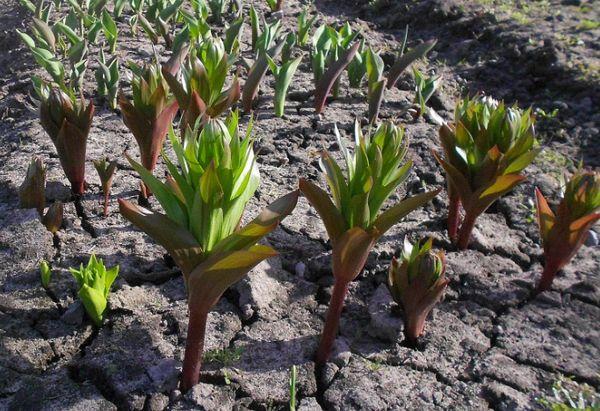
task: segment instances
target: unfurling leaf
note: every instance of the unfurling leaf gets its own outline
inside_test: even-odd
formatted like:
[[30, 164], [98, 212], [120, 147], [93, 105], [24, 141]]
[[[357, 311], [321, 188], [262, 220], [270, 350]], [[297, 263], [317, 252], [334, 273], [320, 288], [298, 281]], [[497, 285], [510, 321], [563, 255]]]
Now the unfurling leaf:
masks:
[[323, 110], [326, 100], [326, 99], [334, 84], [354, 57], [361, 43], [357, 42], [356, 43], [343, 52], [343, 54], [333, 63], [331, 65], [323, 75], [316, 86], [315, 93], [315, 110], [317, 114]]
[[[136, 139], [140, 150], [141, 163], [148, 171], [152, 172], [155, 166], [168, 132], [178, 108], [177, 101], [169, 94], [169, 87], [161, 72], [160, 65], [154, 64], [145, 67], [134, 73], [132, 83], [133, 99], [129, 100], [121, 91], [118, 101], [121, 109], [124, 122]], [[147, 194], [145, 185], [142, 194]]]
[[107, 157], [98, 160], [94, 160], [93, 162], [99, 176], [104, 197], [104, 216], [108, 216], [108, 201], [112, 185], [114, 174], [116, 170], [117, 164], [117, 160], [109, 161]]
[[346, 164], [346, 174], [331, 156], [326, 153], [322, 155], [320, 164], [330, 190], [332, 199], [321, 188], [306, 180], [300, 180], [300, 189], [322, 218], [328, 233], [332, 246], [333, 271], [335, 282], [328, 315], [317, 355], [317, 362], [322, 364], [327, 360], [336, 334], [344, 299], [349, 282], [355, 279], [362, 270], [370, 251], [380, 236], [409, 213], [437, 196], [438, 190], [425, 193], [406, 199], [381, 214], [380, 211], [389, 197], [407, 177], [412, 163], [404, 161], [408, 146], [402, 129], [390, 122], [381, 125], [371, 134], [364, 136], [357, 121], [355, 127], [355, 138], [356, 144], [354, 153], [350, 153], [336, 128], [336, 137]]
[[238, 129], [238, 114], [234, 111], [224, 123], [218, 119], [210, 119], [201, 128], [198, 122], [194, 128], [187, 128], [182, 142], [170, 131], [170, 138], [179, 168], [164, 154], [164, 159], [170, 174], [164, 184], [132, 159], [128, 160], [153, 192], [167, 215], [140, 208], [124, 200], [119, 200], [121, 214], [165, 247], [183, 272], [188, 292], [188, 302], [190, 313], [188, 336], [182, 376], [182, 390], [188, 390], [198, 382], [207, 314], [226, 289], [241, 278], [259, 262], [276, 254], [270, 247], [255, 244], [262, 238], [272, 231], [295, 207], [299, 192], [289, 193], [272, 203], [256, 218], [245, 226], [239, 227], [242, 215], [259, 184], [259, 174], [252, 145], [251, 124], [245, 136], [241, 136]]

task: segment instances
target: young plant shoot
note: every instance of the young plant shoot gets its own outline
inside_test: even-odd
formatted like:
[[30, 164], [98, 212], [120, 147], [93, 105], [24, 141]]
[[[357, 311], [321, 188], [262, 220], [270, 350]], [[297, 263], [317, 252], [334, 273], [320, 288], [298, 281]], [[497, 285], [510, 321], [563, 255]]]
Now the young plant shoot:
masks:
[[368, 82], [368, 91], [369, 121], [372, 125], [377, 121], [380, 107], [384, 97], [386, 81], [387, 81], [383, 76], [384, 65], [383, 58], [371, 48], [369, 48], [366, 53], [365, 65]]
[[[459, 249], [466, 249], [477, 217], [499, 198], [511, 190], [526, 178], [521, 173], [533, 160], [540, 151], [535, 138], [534, 125], [535, 119], [530, 109], [523, 112], [516, 106], [508, 107], [503, 103], [487, 97], [477, 97], [460, 101], [456, 106], [454, 124], [442, 126], [439, 133], [445, 156], [443, 160], [434, 150], [434, 156], [446, 172], [448, 194], [449, 200], [448, 231], [450, 239], [457, 244]], [[462, 204], [465, 214], [459, 229], [459, 209]]]
[[98, 95], [105, 98], [108, 103], [110, 108], [114, 111], [117, 107], [117, 101], [119, 86], [120, 75], [118, 58], [116, 55], [107, 62], [105, 58], [104, 52], [101, 48], [98, 61], [98, 67], [96, 70], [95, 75], [98, 86], [97, 87]]
[[44, 289], [48, 289], [49, 287], [50, 282], [52, 273], [49, 265], [46, 260], [41, 260], [39, 264], [40, 278], [41, 284]]
[[380, 125], [372, 135], [363, 135], [360, 124], [356, 121], [354, 134], [356, 143], [354, 153], [350, 154], [336, 127], [336, 138], [346, 161], [346, 175], [343, 174], [341, 168], [327, 152], [323, 153], [320, 162], [321, 168], [326, 177], [333, 201], [322, 188], [304, 179], [300, 180], [300, 189], [322, 218], [332, 246], [333, 272], [335, 281], [329, 309], [316, 360], [322, 366], [328, 359], [337, 331], [344, 300], [350, 282], [354, 280], [362, 270], [371, 249], [378, 239], [410, 212], [423, 205], [436, 196], [439, 190], [423, 193], [406, 199], [380, 213], [379, 212], [388, 198], [408, 176], [413, 161], [404, 161], [408, 146], [402, 129], [390, 122]]
[[293, 77], [302, 59], [302, 56], [297, 57], [296, 59], [285, 62], [279, 67], [271, 58], [267, 56], [270, 69], [275, 79], [275, 92], [274, 101], [275, 115], [281, 118], [284, 114], [287, 92]]
[[250, 128], [243, 138], [238, 132], [238, 113], [232, 113], [225, 123], [217, 119], [211, 119], [200, 130], [199, 123], [194, 129], [188, 128], [181, 143], [171, 130], [170, 138], [180, 169], [164, 156], [170, 175], [165, 183], [158, 180], [141, 165], [130, 159], [130, 163], [138, 172], [145, 183], [151, 188], [167, 215], [144, 209], [124, 200], [119, 200], [121, 214], [165, 247], [182, 271], [188, 293], [188, 303], [190, 316], [181, 383], [182, 390], [186, 391], [195, 385], [199, 380], [207, 317], [210, 310], [218, 301], [225, 290], [240, 279], [259, 262], [277, 254], [271, 247], [256, 244], [262, 238], [277, 227], [280, 221], [293, 210], [297, 202], [298, 192], [292, 192], [280, 198], [270, 205], [255, 219], [243, 227], [238, 227], [246, 205], [258, 187], [260, 178], [255, 158]]
[[313, 16], [312, 18], [308, 19], [308, 9], [304, 8], [302, 12], [298, 16], [297, 42], [300, 47], [306, 47], [309, 41], [310, 37], [310, 32], [318, 15]]
[[427, 240], [422, 246], [418, 241], [414, 246], [405, 238], [404, 247], [400, 261], [394, 258], [390, 266], [388, 276], [388, 286], [394, 300], [402, 307], [404, 316], [404, 331], [407, 342], [412, 346], [416, 345], [418, 337], [422, 335], [426, 318], [437, 302], [441, 299], [449, 281], [445, 276], [445, 260], [443, 252], [435, 253], [431, 251], [432, 239]]
[[387, 78], [387, 88], [390, 89], [395, 85], [403, 71], [417, 60], [422, 58], [434, 47], [438, 40], [433, 40], [419, 44], [413, 49], [405, 53], [404, 53], [406, 46], [406, 41], [408, 32], [406, 32], [404, 41], [397, 59], [393, 66], [389, 70]]
[[[157, 64], [152, 64], [142, 68], [132, 65], [133, 76], [132, 85], [133, 99], [129, 100], [121, 91], [119, 98], [119, 105], [121, 109], [124, 123], [129, 129], [138, 143], [142, 165], [149, 171], [153, 171], [167, 134], [178, 108], [177, 100], [169, 94], [169, 87], [161, 72], [161, 67]], [[142, 182], [142, 197], [147, 198], [150, 193]]]
[[97, 327], [101, 327], [107, 305], [108, 297], [110, 289], [118, 274], [119, 270], [118, 265], [109, 269], [105, 267], [102, 259], [98, 259], [92, 254], [86, 267], [81, 264], [79, 270], [70, 267], [69, 270], [78, 283], [79, 288], [78, 295], [88, 315]]
[[600, 218], [600, 174], [596, 172], [578, 172], [567, 183], [564, 191], [564, 195], [559, 204], [556, 215], [554, 214], [540, 190], [536, 188], [537, 210], [538, 221], [545, 259], [544, 268], [541, 279], [537, 287], [538, 292], [549, 290], [557, 272], [567, 264], [577, 252], [587, 237], [590, 229]]
[[277, 12], [282, 10], [283, 5], [284, 1], [282, 0], [266, 0], [266, 2], [269, 8], [272, 12]]
[[248, 77], [242, 91], [242, 104], [244, 112], [248, 113], [252, 111], [253, 102], [258, 94], [259, 86], [269, 67], [269, 59], [275, 59], [281, 52], [284, 46], [285, 40], [282, 40], [267, 51], [263, 50], [259, 50], [257, 59], [252, 66], [249, 72]]
[[41, 216], [45, 207], [46, 166], [45, 168], [42, 158], [33, 158], [28, 167], [25, 179], [19, 188], [19, 199], [21, 208], [35, 208]]
[[417, 108], [417, 117], [425, 114], [428, 110], [426, 103], [433, 95], [441, 83], [441, 77], [439, 76], [428, 78], [415, 67], [413, 70], [413, 75], [415, 83], [415, 99], [414, 103]]
[[183, 82], [179, 82], [174, 74], [170, 73], [168, 69], [163, 68], [163, 75], [171, 88], [183, 112], [181, 120], [181, 131], [183, 136], [188, 127], [193, 128], [199, 117], [204, 124], [208, 119], [217, 117], [236, 103], [240, 96], [240, 84], [236, 75], [229, 88], [225, 88], [228, 74], [232, 64], [232, 59], [225, 51], [223, 43], [219, 38], [208, 37], [198, 49], [193, 49], [186, 63], [182, 67], [182, 76]]
[[56, 201], [48, 207], [45, 215], [40, 219], [48, 231], [54, 235], [61, 228], [63, 220], [64, 211], [64, 207], [62, 201]]
[[103, 215], [106, 217], [108, 214], [108, 206], [109, 198], [113, 180], [117, 165], [117, 160], [109, 161], [107, 157], [101, 159], [93, 161], [95, 169], [97, 170], [101, 183], [104, 204], [103, 205]]
[[75, 195], [82, 195], [85, 188], [85, 163], [87, 140], [94, 112], [94, 106], [90, 99], [87, 105], [83, 97], [76, 99], [74, 90], [69, 90], [68, 94], [56, 88], [49, 90], [44, 86], [44, 91], [40, 93], [41, 100], [39, 110], [41, 124], [50, 137], [56, 148], [61, 165], [71, 185], [72, 191]]
[[355, 43], [342, 52], [338, 59], [333, 62], [330, 66], [323, 74], [317, 84], [314, 95], [315, 95], [315, 110], [317, 114], [321, 113], [325, 105], [326, 99], [332, 88], [348, 65], [353, 59], [360, 46], [360, 42], [355, 42]]

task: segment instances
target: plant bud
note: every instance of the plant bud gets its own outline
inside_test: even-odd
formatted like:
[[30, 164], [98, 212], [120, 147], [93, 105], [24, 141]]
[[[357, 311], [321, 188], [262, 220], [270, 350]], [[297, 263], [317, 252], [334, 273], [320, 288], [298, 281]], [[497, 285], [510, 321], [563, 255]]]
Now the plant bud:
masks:
[[45, 205], [46, 168], [41, 158], [36, 158], [31, 161], [28, 167], [27, 173], [24, 181], [19, 189], [20, 208], [36, 208], [41, 216], [42, 215]]

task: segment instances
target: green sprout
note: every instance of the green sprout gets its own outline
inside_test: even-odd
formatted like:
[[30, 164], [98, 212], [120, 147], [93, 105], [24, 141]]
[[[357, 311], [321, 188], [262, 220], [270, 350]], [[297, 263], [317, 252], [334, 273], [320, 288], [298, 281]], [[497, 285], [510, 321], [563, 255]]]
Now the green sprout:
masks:
[[130, 163], [150, 188], [167, 215], [151, 211], [124, 200], [119, 200], [121, 214], [167, 249], [183, 273], [187, 289], [190, 316], [181, 385], [185, 392], [198, 382], [208, 313], [228, 287], [235, 283], [260, 262], [277, 254], [271, 247], [255, 243], [277, 227], [280, 221], [294, 209], [298, 195], [296, 191], [283, 196], [270, 205], [254, 220], [242, 227], [240, 222], [246, 206], [258, 187], [260, 179], [254, 152], [250, 126], [245, 136], [241, 137], [238, 128], [238, 114], [234, 111], [225, 122], [212, 118], [202, 128], [198, 123], [193, 129], [187, 128], [182, 143], [171, 128], [170, 138], [179, 168], [168, 157], [163, 155], [169, 174], [166, 182], [160, 181], [141, 165], [129, 158]]
[[103, 9], [102, 11], [101, 22], [104, 35], [109, 45], [111, 54], [115, 54], [118, 37], [118, 30], [117, 26], [115, 22], [107, 10]]
[[118, 265], [109, 269], [105, 267], [102, 259], [98, 259], [92, 254], [86, 267], [81, 264], [79, 269], [69, 268], [69, 270], [78, 283], [79, 288], [78, 295], [88, 315], [92, 320], [96, 326], [100, 327], [102, 323], [107, 306], [107, 302], [110, 289], [118, 274], [119, 270]]
[[405, 238], [403, 250], [400, 261], [394, 258], [389, 268], [388, 281], [388, 286], [394, 299], [403, 309], [405, 326], [404, 331], [406, 339], [412, 346], [416, 345], [418, 337], [424, 332], [425, 320], [437, 302], [441, 299], [449, 281], [445, 276], [445, 260], [443, 252], [435, 253], [431, 251], [432, 245], [431, 238], [422, 245], [418, 242], [413, 245]]
[[[459, 102], [456, 107], [454, 124], [441, 126], [439, 134], [445, 156], [443, 160], [435, 151], [434, 156], [446, 172], [449, 199], [448, 232], [452, 241], [457, 243], [459, 249], [466, 249], [477, 217], [499, 198], [510, 191], [526, 178], [520, 173], [530, 164], [540, 151], [535, 138], [534, 125], [535, 119], [530, 109], [523, 112], [516, 106], [508, 107], [503, 103], [486, 97], [477, 97]], [[460, 205], [464, 208], [465, 215], [459, 229]]]
[[48, 289], [49, 287], [50, 282], [52, 273], [49, 265], [47, 261], [43, 260], [41, 260], [39, 264], [40, 278], [41, 284], [44, 289]]
[[[161, 149], [178, 108], [177, 102], [170, 92], [169, 86], [162, 73], [160, 64], [151, 64], [141, 68], [131, 63], [130, 67], [134, 73], [131, 84], [133, 97], [130, 101], [122, 92], [119, 96], [118, 101], [122, 113], [123, 121], [133, 135], [139, 146], [141, 161], [144, 167], [151, 172], [156, 165]], [[142, 197], [147, 198], [150, 194], [145, 184], [142, 184]]]
[[275, 78], [275, 95], [274, 99], [275, 115], [278, 117], [282, 117], [284, 113], [286, 97], [288, 89], [291, 83], [292, 78], [302, 59], [302, 55], [293, 60], [288, 61], [279, 66], [269, 57], [267, 55], [270, 69]]
[[101, 159], [92, 161], [96, 169], [100, 179], [104, 198], [103, 215], [106, 217], [108, 214], [108, 203], [114, 175], [117, 167], [117, 160], [109, 161], [107, 157]]
[[363, 135], [360, 124], [356, 122], [354, 131], [356, 146], [353, 155], [347, 148], [336, 128], [336, 137], [346, 162], [346, 171], [345, 176], [338, 164], [327, 152], [323, 153], [320, 162], [321, 168], [326, 177], [333, 201], [322, 188], [304, 179], [300, 180], [300, 189], [322, 218], [333, 248], [332, 255], [333, 273], [335, 281], [329, 309], [316, 360], [318, 364], [324, 364], [328, 359], [337, 331], [344, 300], [349, 285], [361, 272], [369, 254], [376, 241], [394, 225], [415, 209], [424, 205], [438, 194], [439, 190], [422, 193], [406, 199], [380, 213], [381, 209], [389, 197], [408, 176], [412, 165], [412, 160], [404, 161], [408, 148], [408, 143], [401, 128], [390, 122], [382, 124], [370, 135]]
[[206, 351], [204, 355], [204, 360], [209, 363], [218, 363], [224, 366], [230, 366], [239, 361], [243, 352], [243, 347], [236, 347], [238, 348], [226, 349], [215, 349]]
[[373, 124], [377, 121], [380, 107], [384, 97], [386, 81], [387, 81], [383, 76], [384, 64], [383, 59], [373, 49], [369, 47], [366, 52], [365, 66], [368, 82], [369, 121]]
[[309, 40], [310, 32], [317, 18], [317, 15], [313, 16], [312, 18], [308, 19], [308, 9], [304, 8], [302, 12], [298, 15], [297, 24], [298, 25], [297, 32], [297, 42], [300, 47], [304, 47], [308, 44]]
[[240, 84], [236, 75], [227, 88], [226, 86], [228, 74], [233, 62], [230, 55], [226, 53], [224, 45], [220, 38], [208, 37], [201, 46], [192, 50], [187, 60], [182, 66], [182, 83], [178, 80], [174, 74], [163, 68], [163, 74], [183, 112], [181, 120], [182, 135], [188, 127], [192, 129], [199, 118], [204, 124], [208, 119], [217, 117], [235, 104], [240, 96]]
[[552, 211], [540, 190], [536, 188], [538, 222], [545, 258], [543, 274], [537, 288], [538, 292], [549, 290], [551, 286], [556, 273], [570, 261], [587, 238], [590, 229], [600, 218], [600, 172], [577, 172], [567, 183], [564, 190], [564, 196], [560, 202], [556, 214]]
[[550, 411], [597, 411], [600, 407], [600, 395], [595, 392], [594, 388], [585, 383], [580, 384], [567, 377], [561, 376], [552, 384], [552, 396], [537, 399], [538, 403]]
[[105, 98], [112, 110], [116, 109], [118, 105], [118, 96], [120, 76], [118, 56], [114, 56], [107, 62], [105, 58], [104, 52], [101, 48], [98, 61], [98, 67], [95, 73], [96, 80], [98, 85], [97, 88], [98, 95]]
[[418, 108], [418, 115], [422, 115], [427, 112], [427, 108], [426, 103], [430, 99], [437, 89], [441, 83], [441, 76], [427, 78], [417, 69], [413, 67], [413, 73], [415, 84], [415, 103]]

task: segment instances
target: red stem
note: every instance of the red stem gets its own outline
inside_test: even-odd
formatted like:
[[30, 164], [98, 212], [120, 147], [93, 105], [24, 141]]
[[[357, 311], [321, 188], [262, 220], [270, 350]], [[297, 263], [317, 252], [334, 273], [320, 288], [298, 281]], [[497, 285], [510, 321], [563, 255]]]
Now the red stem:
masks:
[[185, 351], [181, 381], [181, 391], [186, 392], [199, 382], [200, 372], [204, 345], [206, 326], [208, 314], [208, 310], [195, 310], [190, 312], [189, 317], [188, 332]]
[[468, 246], [472, 231], [474, 227], [477, 216], [474, 216], [469, 213], [466, 213], [461, 226], [458, 238], [458, 248], [461, 250], [465, 250]]
[[424, 328], [425, 320], [426, 316], [420, 315], [416, 316], [406, 316], [405, 323], [404, 334], [406, 339], [408, 343], [411, 347], [415, 347], [417, 345], [418, 337], [422, 335]]
[[72, 192], [77, 195], [83, 195], [85, 190], [85, 185], [84, 181], [81, 181], [77, 182], [71, 182]]
[[448, 216], [448, 234], [452, 243], [456, 243], [460, 216], [459, 212], [460, 202], [458, 198], [450, 198]]
[[108, 214], [108, 210], [109, 194], [110, 193], [106, 192], [104, 194], [104, 207], [103, 214], [105, 218]]
[[330, 355], [331, 351], [339, 326], [339, 322], [344, 304], [344, 300], [348, 290], [348, 283], [336, 280], [334, 286], [323, 332], [316, 357], [316, 361], [317, 365], [324, 365], [327, 361]]
[[552, 284], [557, 272], [561, 268], [559, 268], [558, 264], [553, 263], [546, 261], [542, 275], [540, 280], [536, 288], [536, 294], [546, 291], [550, 290]]

